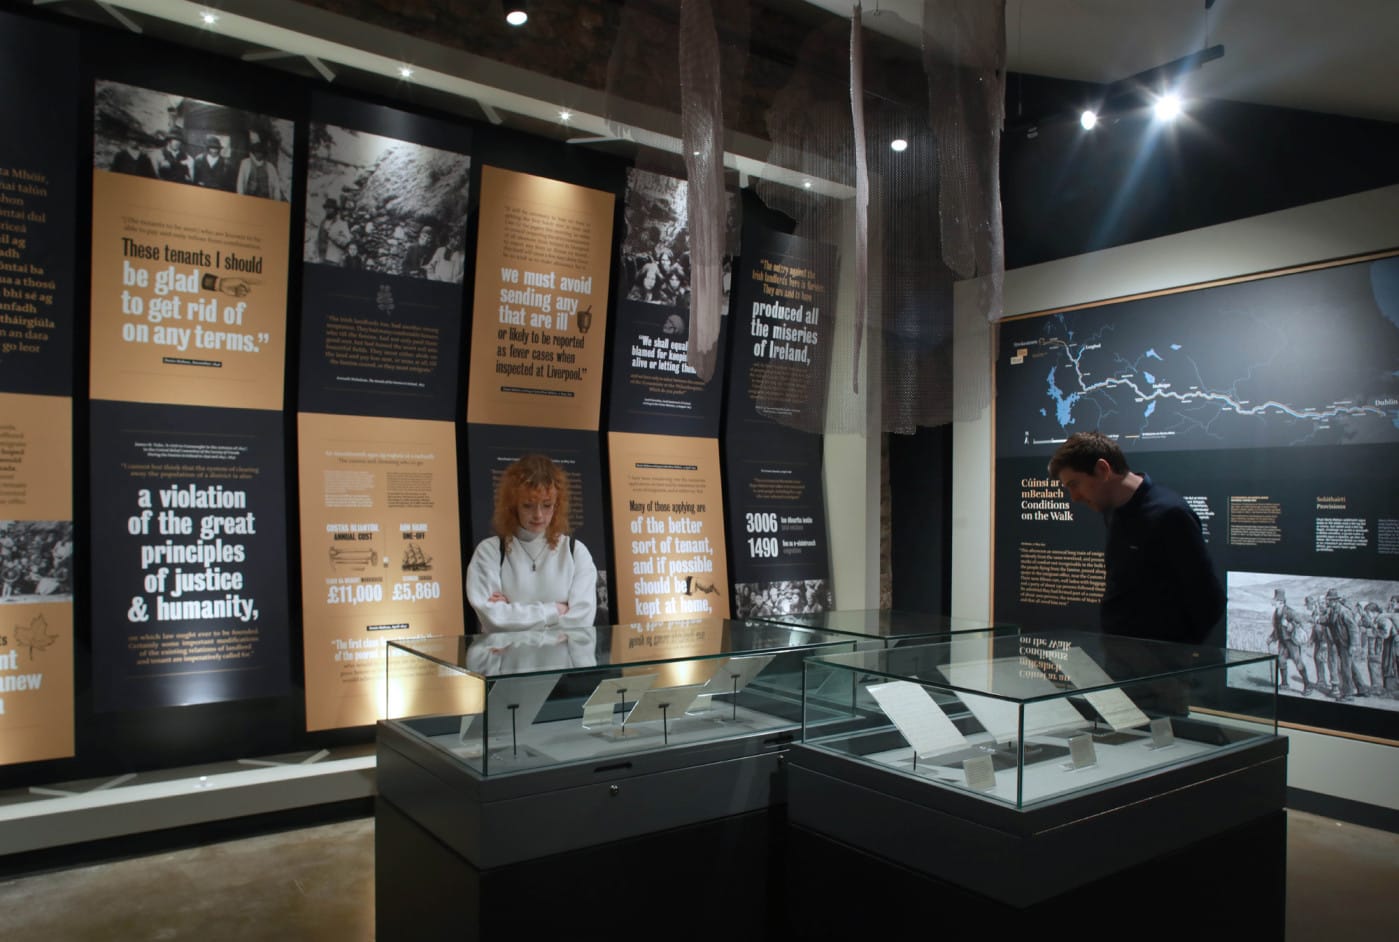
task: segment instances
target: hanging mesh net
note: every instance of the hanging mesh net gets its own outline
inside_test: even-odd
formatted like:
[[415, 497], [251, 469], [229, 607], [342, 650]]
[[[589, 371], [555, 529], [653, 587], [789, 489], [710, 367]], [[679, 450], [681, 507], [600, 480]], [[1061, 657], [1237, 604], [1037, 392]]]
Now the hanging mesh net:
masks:
[[[687, 222], [692, 280], [690, 365], [707, 377], [713, 369], [731, 199], [725, 192], [724, 150], [754, 157], [767, 167], [747, 180], [729, 171], [727, 186], [749, 185], [767, 208], [786, 217], [794, 235], [836, 246], [839, 267], [832, 280], [835, 316], [811, 366], [828, 379], [829, 396], [784, 421], [815, 432], [904, 432], [978, 414], [990, 401], [989, 380], [981, 368], [952, 380], [958, 352], [983, 358], [990, 322], [1001, 314], [1003, 255], [998, 178], [1005, 75], [1004, 5], [993, 0], [923, 0], [921, 25], [904, 13], [856, 8], [848, 20], [806, 4], [776, 0], [683, 0], [679, 9], [649, 0], [622, 3], [608, 74], [607, 117], [617, 133], [637, 143], [637, 166], [687, 180]], [[953, 329], [953, 285], [960, 280], [974, 310]], [[895, 138], [908, 142], [904, 151], [890, 149]]]

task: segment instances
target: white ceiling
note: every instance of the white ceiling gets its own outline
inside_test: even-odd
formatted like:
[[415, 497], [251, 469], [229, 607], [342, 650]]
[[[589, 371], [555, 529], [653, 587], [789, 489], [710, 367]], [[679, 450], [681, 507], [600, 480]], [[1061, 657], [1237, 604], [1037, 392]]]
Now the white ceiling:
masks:
[[[1217, 0], [1208, 11], [1203, 0], [1005, 0], [1008, 64], [1010, 71], [1099, 83], [1114, 82], [1215, 44], [1224, 44], [1225, 55], [1192, 75], [1187, 91], [1192, 95], [1399, 122], [1399, 0]], [[918, 44], [925, 0], [864, 0], [862, 20], [866, 27]], [[854, 0], [808, 0], [835, 13], [848, 17]]]

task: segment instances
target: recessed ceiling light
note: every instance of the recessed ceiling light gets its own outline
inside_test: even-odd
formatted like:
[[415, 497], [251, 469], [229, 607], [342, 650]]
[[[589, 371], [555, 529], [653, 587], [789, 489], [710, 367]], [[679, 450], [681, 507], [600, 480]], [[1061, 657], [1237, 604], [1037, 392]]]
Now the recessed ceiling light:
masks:
[[414, 71], [411, 67], [405, 66], [399, 66], [398, 72], [401, 78], [406, 79], [411, 78]]
[[1172, 120], [1180, 115], [1183, 109], [1183, 104], [1178, 94], [1170, 93], [1157, 100], [1154, 107], [1154, 113], [1158, 120], [1167, 121]]
[[200, 17], [205, 26], [210, 26], [216, 24], [219, 19], [219, 15], [209, 10], [205, 10], [200, 12]]
[[528, 13], [523, 8], [509, 10], [506, 14], [506, 20], [509, 25], [518, 27], [524, 25], [528, 20]]
[[1093, 110], [1084, 110], [1080, 116], [1080, 125], [1085, 130], [1092, 130], [1098, 122], [1098, 116]]
[[571, 120], [573, 116], [572, 112], [566, 109], [563, 109], [558, 112], [559, 119], [565, 123]]
[[896, 152], [903, 152], [909, 147], [907, 140], [900, 138], [896, 138], [890, 142], [891, 149]]
[[813, 182], [809, 179], [805, 179], [802, 184], [805, 189], [811, 189], [813, 186]]

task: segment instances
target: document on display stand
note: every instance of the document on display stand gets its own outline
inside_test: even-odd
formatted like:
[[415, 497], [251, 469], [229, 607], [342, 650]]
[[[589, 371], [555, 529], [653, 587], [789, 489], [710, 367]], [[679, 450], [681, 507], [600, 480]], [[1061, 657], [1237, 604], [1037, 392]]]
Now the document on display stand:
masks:
[[642, 694], [653, 686], [658, 674], [647, 674], [607, 678], [601, 681], [583, 705], [582, 725], [589, 729], [615, 725], [616, 720], [616, 707], [622, 705], [624, 712], [626, 703], [635, 702]]
[[[1084, 695], [1087, 701], [1116, 732], [1147, 726], [1151, 719], [1138, 708], [1120, 688], [1089, 692]], [[1111, 677], [1081, 648], [1071, 645], [1061, 666], [1064, 672], [1078, 688], [1108, 685], [1114, 683]]]
[[742, 690], [774, 659], [774, 655], [754, 655], [750, 656], [731, 657], [722, 661], [714, 674], [700, 689], [699, 697], [704, 698], [704, 702], [699, 704], [694, 712], [710, 709], [713, 705], [713, 697], [721, 695], [733, 695]]
[[909, 681], [894, 681], [885, 683], [868, 685], [866, 689], [913, 749], [917, 758], [927, 758], [968, 746], [966, 739], [922, 686]]
[[[506, 677], [487, 682], [492, 684], [487, 696], [486, 716], [490, 718], [486, 736], [492, 740], [509, 736], [513, 741], [519, 732], [532, 724], [555, 686], [559, 675], [548, 674], [517, 677]], [[464, 744], [481, 735], [481, 714], [463, 716], [459, 736]]]
[[703, 685], [697, 685], [657, 688], [653, 688], [643, 692], [623, 722], [625, 728], [640, 723], [662, 720], [664, 738], [668, 743], [668, 730], [669, 722], [681, 717], [697, 698]]

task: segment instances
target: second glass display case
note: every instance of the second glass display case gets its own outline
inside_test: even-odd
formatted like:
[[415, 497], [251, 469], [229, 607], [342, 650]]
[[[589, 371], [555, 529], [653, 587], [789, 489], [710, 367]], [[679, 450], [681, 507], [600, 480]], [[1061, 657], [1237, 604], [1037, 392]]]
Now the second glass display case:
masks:
[[[1271, 655], [1162, 643], [1085, 632], [1013, 633], [975, 633], [926, 644], [815, 658], [806, 663], [808, 723], [802, 741], [809, 747], [1018, 808], [1051, 801], [1263, 741], [1276, 735], [1274, 659]], [[844, 707], [844, 723], [831, 719]]]

